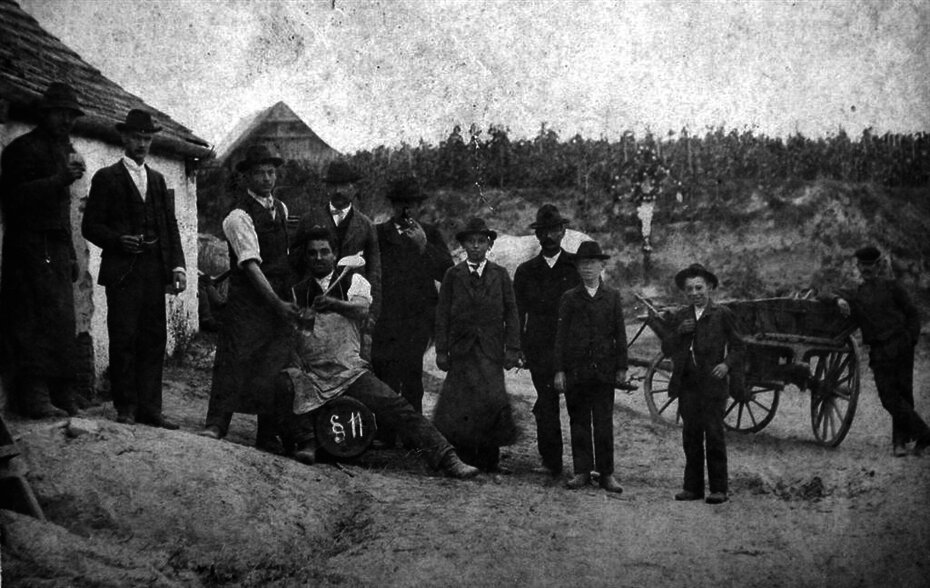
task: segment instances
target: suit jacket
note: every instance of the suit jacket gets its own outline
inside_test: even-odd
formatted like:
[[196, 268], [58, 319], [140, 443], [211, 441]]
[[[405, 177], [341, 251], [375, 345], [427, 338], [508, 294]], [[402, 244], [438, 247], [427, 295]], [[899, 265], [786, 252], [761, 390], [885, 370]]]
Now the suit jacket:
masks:
[[[863, 342], [869, 345], [870, 364], [894, 363], [898, 358], [906, 358], [914, 353], [914, 347], [919, 339], [921, 324], [919, 312], [904, 288], [895, 279], [880, 279], [863, 282], [853, 289], [842, 290], [837, 293], [849, 303], [852, 318], [861, 330]], [[827, 299], [834, 304], [838, 296], [828, 296]]]
[[[345, 256], [361, 253], [365, 259], [364, 276], [371, 286], [372, 302], [369, 312], [368, 324], [370, 328], [374, 326], [380, 313], [382, 301], [381, 286], [381, 262], [376, 231], [373, 222], [353, 204], [350, 214], [343, 222], [348, 224], [335, 252], [337, 259]], [[337, 229], [329, 212], [328, 202], [312, 209], [301, 217], [291, 249], [290, 257], [293, 268], [301, 268], [304, 254], [304, 233], [315, 226], [323, 226], [337, 234]]]
[[520, 265], [515, 272], [513, 280], [521, 327], [521, 347], [527, 359], [531, 370], [539, 369], [552, 372], [553, 366], [554, 343], [558, 324], [559, 303], [563, 294], [581, 283], [580, 277], [577, 272], [574, 255], [563, 250], [555, 264], [551, 269], [541, 253]]
[[563, 294], [560, 302], [553, 364], [555, 371], [564, 371], [571, 381], [582, 383], [589, 382], [614, 383], [617, 370], [626, 370], [628, 366], [627, 344], [621, 297], [619, 292], [601, 283], [593, 298], [581, 284]]
[[450, 358], [460, 357], [475, 351], [500, 364], [504, 363], [505, 351], [518, 352], [520, 348], [519, 331], [519, 319], [511, 280], [505, 268], [490, 261], [486, 263], [482, 277], [476, 281], [470, 276], [467, 263], [463, 261], [447, 271], [442, 282], [436, 314], [436, 354], [447, 353]]
[[[98, 280], [99, 285], [106, 286], [116, 284], [131, 268], [134, 255], [124, 252], [119, 242], [119, 236], [141, 234], [143, 219], [136, 213], [134, 204], [142, 200], [138, 191], [122, 161], [118, 161], [113, 165], [100, 169], [93, 178], [82, 224], [82, 233], [86, 239], [102, 249], [102, 257]], [[164, 267], [164, 286], [171, 282], [173, 268], [186, 268], [176, 217], [173, 191], [168, 190], [162, 174], [146, 166], [147, 176], [147, 199], [151, 199], [155, 215], [155, 226], [158, 237], [158, 247]]]
[[447, 270], [453, 266], [453, 261], [445, 240], [437, 227], [429, 224], [421, 224], [426, 235], [427, 243], [423, 253], [418, 252], [415, 242], [397, 232], [392, 219], [376, 226], [379, 247], [383, 301], [380, 322], [405, 323], [412, 320], [424, 320], [433, 323], [438, 297], [436, 282], [441, 282]]
[[[681, 392], [685, 370], [690, 365], [691, 371], [698, 374], [703, 388], [700, 393], [725, 398], [729, 388], [740, 392], [744, 385], [743, 363], [745, 347], [733, 312], [724, 306], [718, 305], [711, 301], [698, 321], [694, 333], [682, 335], [677, 332], [678, 326], [686, 319], [695, 317], [694, 307], [690, 305], [673, 313], [667, 323], [669, 330], [662, 339], [662, 350], [673, 360], [673, 371], [669, 386], [669, 396], [676, 397]], [[726, 363], [729, 368], [729, 378], [717, 379], [711, 375], [712, 368], [721, 363]]]

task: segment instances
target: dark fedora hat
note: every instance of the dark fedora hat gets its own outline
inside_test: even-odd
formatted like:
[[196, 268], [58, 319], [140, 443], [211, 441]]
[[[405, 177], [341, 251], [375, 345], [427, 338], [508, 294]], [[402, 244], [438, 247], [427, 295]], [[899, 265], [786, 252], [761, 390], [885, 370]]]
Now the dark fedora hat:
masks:
[[162, 129], [155, 124], [151, 113], [140, 109], [132, 109], [127, 114], [125, 122], [120, 123], [116, 123], [115, 128], [120, 132], [134, 132], [157, 133]]
[[52, 82], [48, 87], [38, 103], [39, 110], [60, 109], [67, 109], [76, 112], [80, 117], [85, 114], [78, 100], [76, 91], [69, 84], [62, 82]]
[[534, 229], [568, 225], [570, 221], [562, 217], [555, 205], [547, 203], [541, 206], [537, 212], [536, 221], [530, 224], [529, 228]]
[[362, 175], [346, 162], [342, 161], [334, 161], [328, 166], [324, 182], [331, 184], [347, 184], [355, 182], [362, 179]]
[[236, 164], [236, 170], [240, 172], [244, 172], [258, 165], [265, 164], [271, 164], [276, 167], [282, 165], [284, 160], [273, 153], [267, 145], [261, 144], [252, 144], [247, 148], [244, 159]]
[[422, 201], [428, 198], [428, 195], [424, 192], [420, 183], [417, 179], [411, 176], [394, 179], [390, 184], [386, 195], [387, 199], [393, 202], [413, 202]]
[[698, 263], [694, 263], [677, 273], [675, 277], [675, 283], [679, 289], [684, 289], [684, 284], [686, 279], [694, 277], [703, 277], [714, 290], [718, 285], [718, 280], [716, 276], [702, 265]]
[[870, 245], [856, 250], [854, 254], [858, 261], [864, 265], [871, 265], [877, 263], [881, 257], [881, 253], [879, 249], [874, 246]]
[[585, 241], [580, 244], [575, 255], [575, 260], [591, 259], [608, 260], [610, 256], [603, 253], [599, 244], [595, 241], [589, 241]]
[[497, 237], [497, 233], [493, 230], [489, 229], [486, 223], [482, 218], [474, 217], [469, 219], [465, 225], [455, 236], [457, 241], [462, 241], [466, 237], [473, 234], [483, 234], [489, 237], [493, 242]]

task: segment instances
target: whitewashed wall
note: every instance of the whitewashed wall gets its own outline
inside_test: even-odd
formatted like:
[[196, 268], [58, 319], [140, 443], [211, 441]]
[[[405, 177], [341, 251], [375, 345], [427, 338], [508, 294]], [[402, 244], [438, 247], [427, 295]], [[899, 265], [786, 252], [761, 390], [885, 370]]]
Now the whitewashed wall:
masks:
[[[84, 157], [88, 171], [83, 178], [72, 185], [72, 225], [75, 249], [82, 272], [74, 288], [77, 333], [90, 332], [94, 343], [97, 376], [101, 376], [108, 363], [108, 340], [106, 328], [107, 307], [104, 289], [96, 284], [100, 261], [100, 249], [86, 242], [81, 235], [80, 225], [93, 174], [99, 169], [115, 162], [122, 154], [122, 148], [97, 141], [76, 137], [72, 141], [76, 150]], [[168, 295], [168, 353], [173, 352], [176, 342], [196, 331], [198, 323], [197, 304], [197, 235], [196, 182], [185, 177], [185, 168], [183, 159], [172, 159], [161, 156], [153, 156], [146, 162], [165, 176], [168, 188], [175, 191], [176, 212], [187, 265], [188, 290], [177, 297]], [[11, 122], [0, 126], [0, 148], [5, 147], [15, 138], [30, 130], [30, 126]], [[0, 222], [0, 238], [3, 233], [3, 226]], [[0, 253], [0, 267], [2, 267], [2, 253]]]

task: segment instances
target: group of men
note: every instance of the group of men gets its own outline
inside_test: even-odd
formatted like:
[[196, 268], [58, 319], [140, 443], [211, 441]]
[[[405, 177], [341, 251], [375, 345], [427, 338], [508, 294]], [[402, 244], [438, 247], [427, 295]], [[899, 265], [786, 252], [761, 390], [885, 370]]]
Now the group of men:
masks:
[[[378, 415], [382, 443], [422, 448], [431, 463], [456, 478], [471, 477], [478, 471], [460, 461], [451, 446], [422, 415], [424, 355], [432, 339], [438, 295], [436, 285], [454, 263], [444, 238], [435, 226], [419, 221], [426, 194], [414, 177], [393, 181], [387, 195], [392, 207], [392, 217], [377, 226], [354, 205], [361, 176], [345, 162], [332, 162], [327, 171], [328, 201], [303, 216], [292, 239], [288, 229], [288, 207], [273, 194], [281, 159], [264, 145], [252, 145], [236, 168], [245, 184], [222, 223], [230, 254], [229, 294], [220, 327], [209, 405], [201, 435], [219, 440], [228, 433], [234, 413], [258, 414], [256, 447], [291, 454], [304, 463], [314, 463], [317, 448], [308, 416], [329, 399], [344, 394], [361, 400]], [[70, 143], [70, 132], [83, 110], [72, 87], [54, 82], [39, 102], [40, 126], [12, 142], [3, 152], [0, 187], [5, 224], [0, 312], [4, 366], [13, 368], [13, 408], [31, 418], [60, 416], [77, 411], [69, 386], [73, 371], [75, 318], [71, 287], [79, 272], [71, 235], [71, 184], [85, 174], [85, 164]], [[131, 110], [117, 127], [125, 155], [93, 176], [81, 227], [84, 237], [103, 251], [98, 281], [106, 290], [111, 392], [119, 423], [178, 428], [162, 413], [161, 386], [166, 337], [165, 293], [178, 294], [186, 289], [186, 274], [173, 198], [163, 176], [145, 163], [159, 126], [145, 110]], [[533, 410], [542, 467], [555, 477], [561, 474], [563, 450], [554, 347], [562, 295], [582, 283], [574, 257], [561, 246], [568, 222], [553, 205], [545, 204], [530, 226], [540, 243], [541, 253], [517, 267], [513, 282], [520, 322], [522, 352], [538, 395]], [[880, 254], [872, 247], [857, 252], [865, 286], [834, 299], [842, 311], [858, 320], [871, 353], [881, 401], [894, 418], [894, 455], [903, 455], [906, 442], [915, 440], [920, 451], [930, 443], [930, 432], [915, 412], [910, 379], [919, 324], [915, 309], [899, 286], [876, 282], [872, 270]], [[364, 258], [363, 269], [337, 276], [337, 260], [351, 254]]]

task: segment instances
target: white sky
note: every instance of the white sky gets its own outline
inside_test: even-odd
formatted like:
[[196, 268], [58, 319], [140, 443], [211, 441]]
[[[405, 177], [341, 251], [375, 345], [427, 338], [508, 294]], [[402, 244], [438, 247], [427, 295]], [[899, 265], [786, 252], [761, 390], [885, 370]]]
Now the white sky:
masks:
[[625, 129], [663, 133], [685, 127], [700, 133], [709, 125], [752, 129], [782, 137], [797, 130], [812, 136], [834, 133], [841, 126], [855, 136], [870, 125], [878, 131], [930, 131], [930, 3], [920, 0], [746, 1], [742, 2], [535, 1], [357, 1], [333, 0], [19, 0], [24, 9], [104, 74], [216, 145], [241, 117], [283, 100], [334, 148], [347, 152], [387, 144], [442, 140], [455, 123], [509, 126], [511, 139], [535, 135], [543, 121], [567, 138], [576, 133], [592, 138], [617, 138]]

